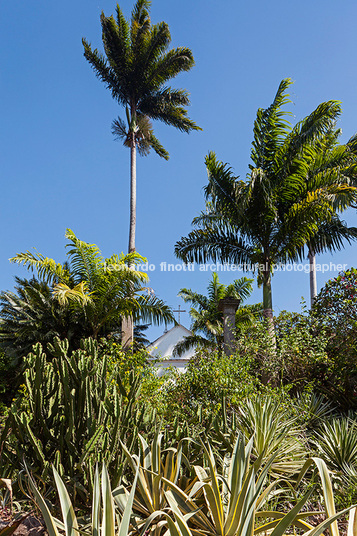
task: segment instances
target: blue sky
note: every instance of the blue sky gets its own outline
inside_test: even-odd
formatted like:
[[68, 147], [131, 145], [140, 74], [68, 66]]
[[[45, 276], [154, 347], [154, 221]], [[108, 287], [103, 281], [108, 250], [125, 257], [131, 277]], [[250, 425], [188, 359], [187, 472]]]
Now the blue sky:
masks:
[[[138, 160], [138, 201], [137, 250], [157, 267], [149, 276], [155, 292], [175, 308], [182, 303], [176, 295], [183, 286], [205, 291], [210, 275], [202, 272], [160, 272], [160, 262], [178, 263], [173, 254], [174, 243], [190, 231], [192, 218], [204, 207], [202, 189], [206, 182], [204, 158], [209, 150], [215, 150], [219, 159], [230, 163], [237, 175], [244, 177], [248, 169], [253, 123], [257, 108], [269, 105], [282, 78], [289, 77], [296, 81], [290, 90], [294, 104], [291, 108], [297, 121], [311, 112], [320, 102], [331, 99], [342, 100], [343, 112], [339, 125], [343, 130], [342, 143], [357, 131], [357, 71], [355, 65], [357, 38], [355, 27], [357, 4], [352, 0], [338, 4], [331, 0], [300, 1], [262, 0], [243, 1], [183, 0], [176, 2], [153, 0], [151, 12], [153, 24], [164, 19], [170, 26], [173, 46], [189, 46], [193, 51], [197, 66], [172, 82], [174, 86], [187, 88], [191, 95], [190, 115], [204, 130], [187, 135], [160, 124], [155, 125], [156, 135], [170, 153], [169, 163], [152, 154]], [[60, 2], [4, 0], [0, 7], [2, 57], [0, 79], [2, 113], [1, 144], [1, 206], [0, 289], [12, 289], [14, 275], [25, 275], [24, 270], [8, 262], [9, 257], [33, 247], [59, 261], [64, 261], [65, 229], [70, 228], [82, 239], [99, 245], [105, 256], [127, 250], [129, 203], [129, 151], [113, 139], [110, 128], [112, 120], [122, 112], [84, 58], [81, 37], [85, 37], [96, 47], [101, 48], [100, 12], [110, 15], [116, 9], [113, 0], [64, 0]], [[293, 272], [276, 274], [273, 279], [274, 310], [299, 310], [301, 297], [309, 298], [308, 274]], [[322, 256], [319, 260], [357, 266], [357, 246], [348, 246], [340, 254]], [[355, 210], [351, 210], [344, 215], [350, 225], [357, 225]], [[119, 4], [128, 17], [132, 7], [132, 1], [122, 0]], [[318, 273], [319, 288], [335, 273]], [[261, 290], [256, 288], [250, 302], [261, 301]], [[152, 339], [162, 332], [162, 328], [152, 328], [149, 335]], [[222, 272], [221, 280], [228, 284], [233, 276]], [[189, 317], [186, 312], [180, 319], [188, 327]]]

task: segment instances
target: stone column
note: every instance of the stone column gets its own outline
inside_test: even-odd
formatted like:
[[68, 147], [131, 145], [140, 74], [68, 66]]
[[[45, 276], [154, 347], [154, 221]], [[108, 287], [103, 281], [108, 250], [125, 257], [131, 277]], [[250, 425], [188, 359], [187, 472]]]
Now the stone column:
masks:
[[227, 297], [219, 301], [218, 308], [223, 314], [224, 330], [224, 350], [227, 356], [231, 355], [234, 349], [235, 333], [235, 314], [238, 308], [240, 303], [240, 299], [231, 298]]

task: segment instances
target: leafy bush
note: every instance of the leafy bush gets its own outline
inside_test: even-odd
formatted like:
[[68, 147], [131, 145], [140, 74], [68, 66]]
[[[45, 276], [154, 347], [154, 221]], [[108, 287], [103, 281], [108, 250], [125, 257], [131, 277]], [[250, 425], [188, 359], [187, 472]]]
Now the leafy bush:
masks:
[[166, 420], [170, 421], [175, 416], [183, 420], [189, 420], [198, 415], [201, 422], [209, 419], [220, 411], [224, 398], [229, 408], [259, 388], [259, 383], [250, 372], [250, 362], [236, 354], [228, 357], [220, 351], [201, 350], [191, 359], [184, 374], [174, 371], [163, 387], [163, 397], [165, 401], [163, 412]]
[[318, 325], [307, 315], [283, 311], [277, 318], [275, 322], [276, 328], [278, 349], [276, 362], [280, 382], [291, 387], [291, 393], [299, 393], [308, 387], [316, 388], [319, 384], [321, 378], [323, 378], [327, 367], [328, 355], [326, 350], [327, 340], [323, 331], [318, 331]]
[[323, 389], [345, 410], [357, 407], [357, 284], [357, 269], [351, 268], [326, 283], [316, 298], [311, 316], [316, 322], [320, 330], [323, 329], [327, 338], [326, 350], [328, 354], [328, 367], [326, 368]]

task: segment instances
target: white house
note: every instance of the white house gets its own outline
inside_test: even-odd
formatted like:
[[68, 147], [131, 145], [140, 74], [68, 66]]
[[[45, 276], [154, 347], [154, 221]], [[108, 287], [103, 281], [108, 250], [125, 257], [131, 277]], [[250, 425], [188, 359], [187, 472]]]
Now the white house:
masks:
[[150, 355], [154, 358], [160, 358], [165, 361], [162, 363], [158, 363], [159, 373], [161, 375], [167, 367], [172, 366], [177, 368], [180, 372], [184, 372], [187, 366], [189, 359], [195, 354], [195, 348], [192, 348], [184, 353], [181, 357], [176, 357], [172, 355], [175, 345], [186, 337], [192, 335], [192, 332], [180, 324], [178, 324], [166, 332], [148, 346], [147, 349]]

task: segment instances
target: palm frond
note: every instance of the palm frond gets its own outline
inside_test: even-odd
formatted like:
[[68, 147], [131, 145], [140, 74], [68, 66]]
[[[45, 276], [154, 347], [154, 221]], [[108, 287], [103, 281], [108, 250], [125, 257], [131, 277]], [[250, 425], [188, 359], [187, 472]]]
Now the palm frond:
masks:
[[176, 344], [173, 350], [173, 356], [180, 357], [193, 348], [202, 348], [213, 349], [217, 348], [217, 344], [213, 341], [208, 340], [201, 336], [197, 335], [193, 335], [184, 337], [184, 339]]
[[95, 288], [96, 281], [96, 277], [98, 270], [98, 264], [103, 262], [103, 259], [100, 254], [99, 248], [94, 244], [89, 244], [77, 238], [71, 229], [67, 229], [65, 235], [65, 236], [69, 242], [66, 246], [68, 250], [67, 255], [70, 261], [71, 271], [72, 276], [76, 282], [86, 281], [90, 292]]
[[237, 237], [237, 234], [227, 230], [209, 229], [198, 229], [191, 231], [187, 237], [184, 237], [175, 244], [175, 255], [185, 262], [192, 262], [203, 263], [210, 259], [214, 262], [218, 261], [225, 262], [229, 262], [233, 264], [248, 264], [251, 262], [255, 249], [246, 241], [243, 238]]
[[285, 105], [291, 102], [289, 96], [286, 92], [289, 86], [293, 83], [291, 79], [287, 78], [282, 80], [280, 84], [272, 104], [266, 109], [258, 109], [257, 116], [254, 125], [253, 131], [254, 137], [252, 144], [251, 158], [256, 168], [266, 169], [273, 165], [275, 153], [291, 129], [290, 124], [285, 118], [292, 115], [291, 113], [280, 109]]
[[71, 288], [67, 285], [60, 283], [56, 284], [53, 289], [53, 295], [58, 301], [62, 305], [67, 305], [72, 302], [75, 302], [83, 306], [87, 304], [91, 301], [91, 296], [87, 288], [86, 282], [83, 281]]
[[253, 279], [245, 277], [240, 277], [242, 278], [237, 279], [231, 284], [227, 286], [225, 292], [226, 296], [234, 297], [234, 298], [242, 300], [246, 300], [252, 294], [253, 290]]
[[111, 92], [113, 98], [120, 103], [125, 105], [127, 102], [127, 98], [123, 89], [118, 83], [115, 73], [109, 65], [108, 65], [106, 57], [96, 49], [92, 50], [91, 46], [83, 37], [82, 42], [84, 49], [84, 56], [91, 65], [98, 79], [102, 81]]
[[48, 258], [37, 252], [33, 253], [28, 251], [18, 254], [14, 257], [9, 259], [11, 263], [16, 263], [23, 266], [32, 271], [37, 271], [38, 277], [43, 279], [48, 283], [55, 281], [65, 282], [68, 281], [69, 274], [62, 264], [56, 262], [52, 259]]
[[181, 297], [186, 303], [188, 302], [192, 303], [193, 306], [204, 308], [208, 307], [209, 302], [208, 301], [207, 297], [203, 295], [186, 288], [182, 288], [178, 294], [178, 297]]

